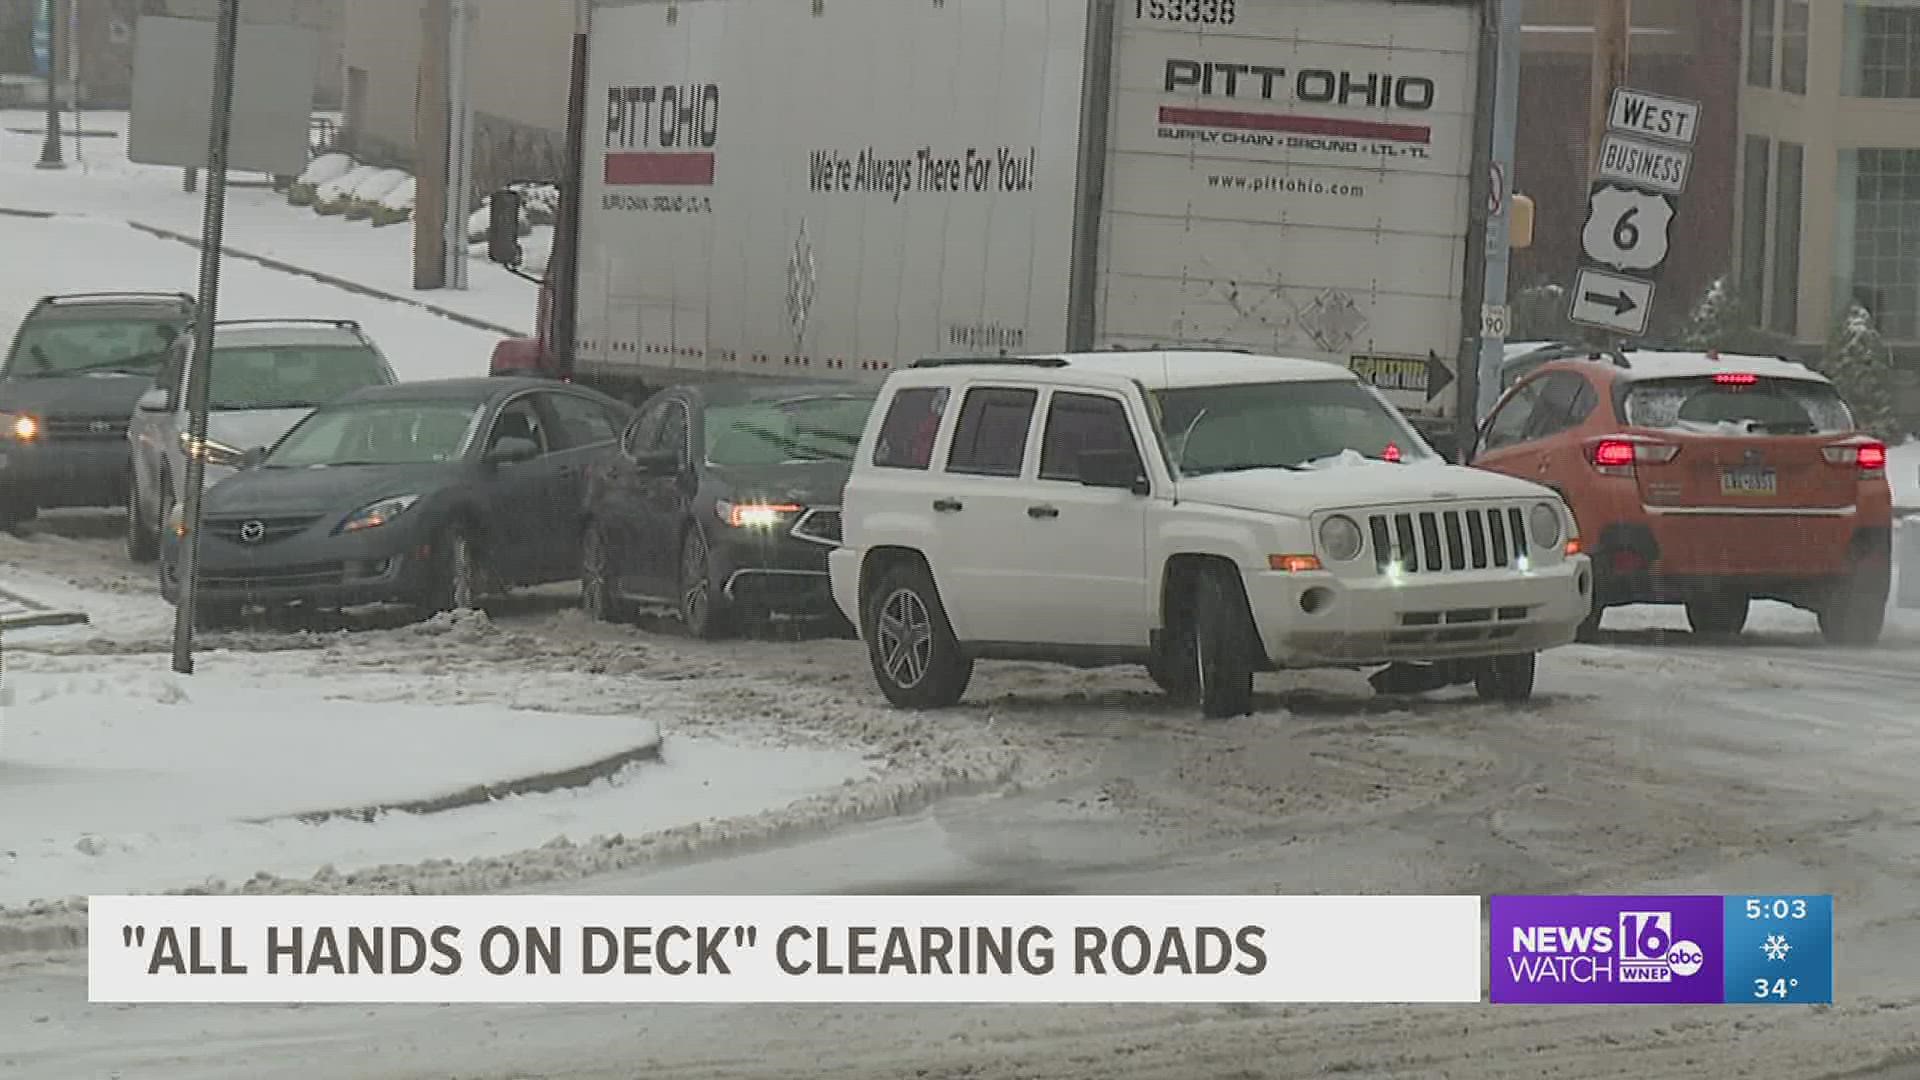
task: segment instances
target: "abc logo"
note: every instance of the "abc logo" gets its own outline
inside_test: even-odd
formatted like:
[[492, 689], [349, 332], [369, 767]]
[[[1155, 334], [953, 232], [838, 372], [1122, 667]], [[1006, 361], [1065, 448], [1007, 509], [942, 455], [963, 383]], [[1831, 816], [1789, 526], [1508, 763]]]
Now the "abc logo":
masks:
[[1700, 971], [1704, 963], [1704, 954], [1694, 942], [1684, 940], [1675, 943], [1668, 951], [1665, 960], [1672, 973], [1679, 976], [1690, 976]]

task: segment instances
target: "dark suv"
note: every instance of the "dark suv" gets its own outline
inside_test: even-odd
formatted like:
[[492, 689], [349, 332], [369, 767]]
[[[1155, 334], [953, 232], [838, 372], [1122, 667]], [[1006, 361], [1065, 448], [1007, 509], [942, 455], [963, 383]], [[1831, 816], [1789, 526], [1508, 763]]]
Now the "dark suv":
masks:
[[20, 325], [0, 370], [0, 528], [10, 528], [36, 517], [41, 508], [120, 506], [127, 496], [129, 468], [128, 424], [137, 399], [151, 386], [171, 343], [194, 322], [196, 303], [190, 295], [130, 292], [47, 296], [36, 302]]

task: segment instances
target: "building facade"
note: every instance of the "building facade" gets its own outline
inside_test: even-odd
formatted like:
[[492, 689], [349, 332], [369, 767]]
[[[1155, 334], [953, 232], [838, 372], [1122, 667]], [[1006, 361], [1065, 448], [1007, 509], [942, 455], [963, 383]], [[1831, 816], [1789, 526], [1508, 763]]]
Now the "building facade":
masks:
[[[564, 136], [573, 25], [572, 0], [469, 0], [472, 18], [468, 66], [475, 123], [475, 181], [479, 191], [518, 181], [556, 181], [564, 174]], [[426, 0], [345, 0], [345, 147], [364, 161], [410, 168], [414, 154], [416, 106], [426, 19]]]
[[[1670, 327], [1683, 318], [1716, 278], [1731, 270], [1739, 129], [1742, 0], [1633, 0], [1627, 83], [1637, 89], [1701, 102], [1702, 113], [1688, 189], [1678, 201], [1673, 251], [1662, 273], [1655, 299], [1654, 327]], [[1515, 187], [1536, 200], [1536, 239], [1532, 249], [1515, 253], [1511, 285], [1517, 289], [1540, 283], [1569, 284], [1578, 263], [1588, 195], [1594, 0], [1526, 0]]]
[[1920, 356], [1920, 0], [1745, 0], [1738, 249], [1742, 292], [1767, 328], [1807, 344], [1823, 342], [1852, 301], [1872, 313], [1882, 334], [1910, 358]]
[[[72, 10], [77, 31], [79, 103], [85, 108], [124, 109], [129, 106], [133, 80], [134, 40], [139, 18], [144, 15], [204, 16], [208, 5], [177, 0], [61, 0], [55, 8], [63, 14]], [[343, 0], [285, 0], [296, 22], [320, 33], [321, 47], [314, 77], [316, 108], [337, 109], [342, 102]], [[34, 71], [30, 40], [39, 0], [0, 0], [0, 78], [31, 76]], [[34, 85], [34, 95], [43, 93], [42, 87]]]

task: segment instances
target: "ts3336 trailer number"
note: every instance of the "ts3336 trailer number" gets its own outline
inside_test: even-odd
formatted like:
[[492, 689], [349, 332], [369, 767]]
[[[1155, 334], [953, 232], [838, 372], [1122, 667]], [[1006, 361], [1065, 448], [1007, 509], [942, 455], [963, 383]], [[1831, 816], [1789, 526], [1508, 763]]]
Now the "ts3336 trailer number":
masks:
[[1235, 21], [1236, 0], [1135, 0], [1136, 18], [1179, 23], [1211, 25], [1232, 25]]

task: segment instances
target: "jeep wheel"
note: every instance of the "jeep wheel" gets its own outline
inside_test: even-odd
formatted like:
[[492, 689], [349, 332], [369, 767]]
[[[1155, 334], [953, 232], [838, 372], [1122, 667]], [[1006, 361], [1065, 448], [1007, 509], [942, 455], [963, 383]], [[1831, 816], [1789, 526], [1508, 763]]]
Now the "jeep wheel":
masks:
[[1530, 699], [1534, 691], [1537, 663], [1537, 656], [1533, 652], [1492, 658], [1483, 664], [1475, 675], [1474, 684], [1479, 697], [1488, 701], [1509, 702], [1522, 702]]
[[1191, 661], [1192, 685], [1204, 717], [1217, 719], [1252, 713], [1252, 686], [1257, 644], [1251, 617], [1240, 582], [1224, 570], [1208, 570], [1198, 578], [1190, 623], [1188, 654]]
[[160, 539], [158, 529], [149, 527], [139, 512], [139, 501], [134, 486], [129, 484], [126, 502], [126, 531], [125, 540], [127, 556], [132, 563], [143, 564], [152, 562], [157, 558]]
[[603, 526], [597, 522], [591, 522], [583, 535], [580, 578], [582, 610], [596, 621], [622, 623], [631, 621], [635, 613], [634, 606], [616, 589], [620, 573], [618, 558]]
[[1689, 624], [1695, 634], [1704, 637], [1728, 638], [1738, 636], [1744, 628], [1750, 611], [1750, 597], [1743, 593], [1718, 591], [1685, 600], [1685, 608]]
[[973, 664], [960, 649], [930, 575], [919, 566], [898, 566], [887, 572], [866, 597], [867, 642], [872, 669], [884, 696], [897, 708], [941, 709], [958, 703], [971, 679]]
[[1817, 613], [1822, 636], [1828, 644], [1844, 646], [1871, 646], [1879, 640], [1884, 627], [1887, 603], [1891, 585], [1891, 567], [1885, 563], [1857, 569], [1837, 588]]
[[711, 549], [699, 526], [695, 525], [688, 528], [682, 541], [678, 577], [678, 613], [688, 633], [701, 640], [718, 640], [731, 634], [735, 614], [727, 600], [714, 587], [714, 571]]

